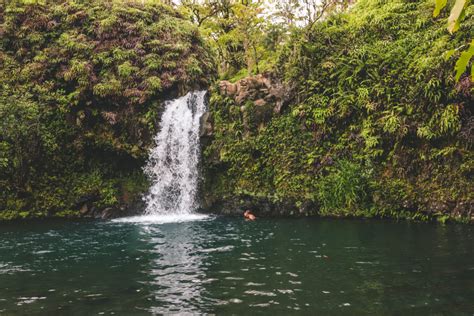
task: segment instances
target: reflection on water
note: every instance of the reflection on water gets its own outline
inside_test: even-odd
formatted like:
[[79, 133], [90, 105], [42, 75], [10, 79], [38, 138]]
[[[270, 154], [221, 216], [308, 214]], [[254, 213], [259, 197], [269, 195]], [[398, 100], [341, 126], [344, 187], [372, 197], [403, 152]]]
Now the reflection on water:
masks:
[[192, 224], [192, 222], [212, 220], [211, 216], [196, 214], [169, 214], [165, 215], [152, 215], [133, 217], [114, 220], [113, 223], [132, 223], [137, 225], [138, 237], [141, 246], [139, 250], [148, 260], [141, 266], [143, 283], [148, 290], [149, 294], [148, 300], [154, 303], [148, 310], [154, 314], [185, 313], [196, 313], [200, 311], [200, 306], [205, 299], [202, 294], [204, 290], [203, 285], [216, 280], [206, 279], [205, 266], [203, 253], [211, 251], [213, 249], [202, 249], [206, 238], [212, 237], [212, 233], [208, 234], [202, 226]]
[[13, 223], [0, 225], [0, 314], [15, 315], [41, 314], [82, 315], [104, 314], [137, 315], [164, 314], [244, 314], [253, 313], [362, 315], [405, 315], [447, 314], [472, 315], [474, 296], [474, 227], [465, 225], [440, 226], [427, 224], [340, 220], [259, 220], [254, 222], [225, 218], [203, 218], [191, 221], [182, 218], [176, 222], [164, 219], [139, 221], [135, 218], [111, 222], [83, 222], [79, 223], [57, 222]]
[[198, 303], [202, 301], [202, 294], [203, 290], [202, 283], [206, 276], [203, 264], [203, 257], [197, 254], [201, 243], [200, 239], [205, 236], [205, 232], [202, 232], [200, 228], [187, 225], [173, 225], [167, 229], [166, 233], [163, 233], [159, 226], [148, 225], [142, 227], [140, 231], [140, 237], [142, 241], [153, 247], [145, 251], [150, 253], [152, 258], [147, 269], [142, 273], [146, 274], [146, 279], [151, 278], [147, 283], [152, 289], [152, 294], [157, 305], [151, 308], [152, 312], [158, 314], [177, 313], [196, 313], [200, 311]]

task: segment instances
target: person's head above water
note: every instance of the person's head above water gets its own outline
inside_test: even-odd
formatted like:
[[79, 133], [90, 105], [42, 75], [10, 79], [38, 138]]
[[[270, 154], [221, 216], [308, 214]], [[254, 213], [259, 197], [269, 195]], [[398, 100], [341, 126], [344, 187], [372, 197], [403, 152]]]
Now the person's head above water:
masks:
[[249, 211], [251, 210], [247, 210], [244, 213], [244, 217], [247, 219], [254, 220], [257, 218]]

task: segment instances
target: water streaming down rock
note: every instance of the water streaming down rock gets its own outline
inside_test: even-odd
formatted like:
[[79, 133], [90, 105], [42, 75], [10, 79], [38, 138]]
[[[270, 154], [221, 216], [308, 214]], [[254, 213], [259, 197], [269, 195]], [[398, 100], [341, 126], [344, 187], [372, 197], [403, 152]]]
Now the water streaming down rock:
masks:
[[200, 131], [200, 119], [206, 110], [205, 99], [206, 91], [196, 91], [174, 100], [165, 103], [165, 110], [161, 119], [160, 130], [155, 139], [156, 146], [151, 150], [149, 160], [144, 169], [146, 175], [150, 178], [152, 185], [148, 193], [145, 197], [146, 205], [145, 215], [167, 215], [172, 214], [181, 215], [193, 213], [197, 207], [196, 197], [198, 181], [198, 170], [200, 151], [199, 135]]

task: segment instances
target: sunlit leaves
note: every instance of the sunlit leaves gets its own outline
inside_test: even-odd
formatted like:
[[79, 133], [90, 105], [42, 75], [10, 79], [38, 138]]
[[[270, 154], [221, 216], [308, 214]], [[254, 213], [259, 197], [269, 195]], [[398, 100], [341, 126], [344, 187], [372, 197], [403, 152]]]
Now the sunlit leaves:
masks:
[[447, 60], [448, 60], [454, 55], [456, 51], [455, 49], [451, 49], [451, 50], [446, 51], [444, 55], [444, 59]]
[[433, 14], [434, 17], [437, 17], [440, 13], [442, 9], [446, 6], [447, 2], [447, 0], [435, 0], [435, 8]]
[[[455, 65], [456, 75], [456, 81], [458, 81], [463, 73], [465, 72], [470, 61], [474, 55], [474, 40], [471, 41], [471, 42], [468, 50], [461, 52], [461, 54]], [[471, 78], [474, 78], [474, 76], [472, 76], [472, 74], [474, 71], [474, 67], [471, 67], [471, 73]]]
[[93, 93], [98, 96], [105, 97], [109, 96], [120, 95], [122, 92], [123, 88], [120, 81], [113, 77], [111, 78], [103, 81], [103, 82], [96, 84], [93, 88]]
[[46, 0], [20, 0], [19, 2], [26, 4], [35, 4], [44, 5], [46, 4]]
[[430, 126], [422, 126], [417, 128], [417, 135], [419, 138], [423, 138], [429, 140], [435, 137], [436, 136], [431, 130], [429, 127]]
[[393, 134], [398, 131], [401, 125], [401, 121], [398, 115], [397, 115], [392, 111], [391, 110], [383, 119], [384, 123], [383, 126], [383, 130], [386, 132]]
[[132, 65], [130, 61], [125, 61], [124, 63], [120, 64], [117, 68], [118, 73], [120, 77], [122, 77], [126, 78], [139, 71], [139, 68]]
[[436, 111], [427, 123], [417, 128], [417, 137], [424, 138], [429, 140], [449, 135], [453, 135], [460, 131], [461, 125], [459, 110], [459, 105], [455, 104], [451, 104], [442, 109]]
[[149, 86], [149, 88], [155, 91], [161, 91], [162, 87], [160, 78], [156, 76], [152, 76], [147, 79], [147, 83]]
[[446, 134], [452, 134], [458, 131], [459, 131], [461, 124], [460, 126], [459, 110], [459, 106], [457, 105], [452, 104], [452, 105], [447, 106], [441, 114], [440, 116], [439, 125], [439, 129], [441, 133]]

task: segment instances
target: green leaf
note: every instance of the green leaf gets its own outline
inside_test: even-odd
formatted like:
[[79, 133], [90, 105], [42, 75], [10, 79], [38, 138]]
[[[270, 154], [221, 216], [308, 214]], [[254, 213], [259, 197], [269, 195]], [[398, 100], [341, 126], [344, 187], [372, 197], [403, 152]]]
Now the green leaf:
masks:
[[444, 55], [444, 57], [446, 61], [450, 59], [453, 55], [455, 53], [455, 49], [451, 49], [451, 50], [446, 51]]
[[458, 81], [463, 73], [466, 71], [467, 65], [469, 61], [471, 56], [467, 53], [469, 52], [463, 52], [457, 61], [455, 66], [456, 74], [456, 81]]
[[434, 17], [437, 17], [440, 13], [442, 9], [446, 6], [447, 2], [447, 0], [435, 0], [435, 8], [433, 14]]
[[452, 9], [451, 8], [451, 13], [448, 19], [448, 30], [451, 34], [452, 33], [456, 32], [459, 28], [459, 23], [463, 16], [465, 7], [468, 0], [456, 0], [456, 1]]
[[[455, 66], [456, 74], [456, 81], [458, 81], [463, 73], [465, 72], [470, 61], [474, 54], [474, 40], [472, 40], [470, 46], [468, 50], [461, 53], [461, 55], [457, 61]], [[471, 70], [471, 76], [472, 74], [472, 68]]]

